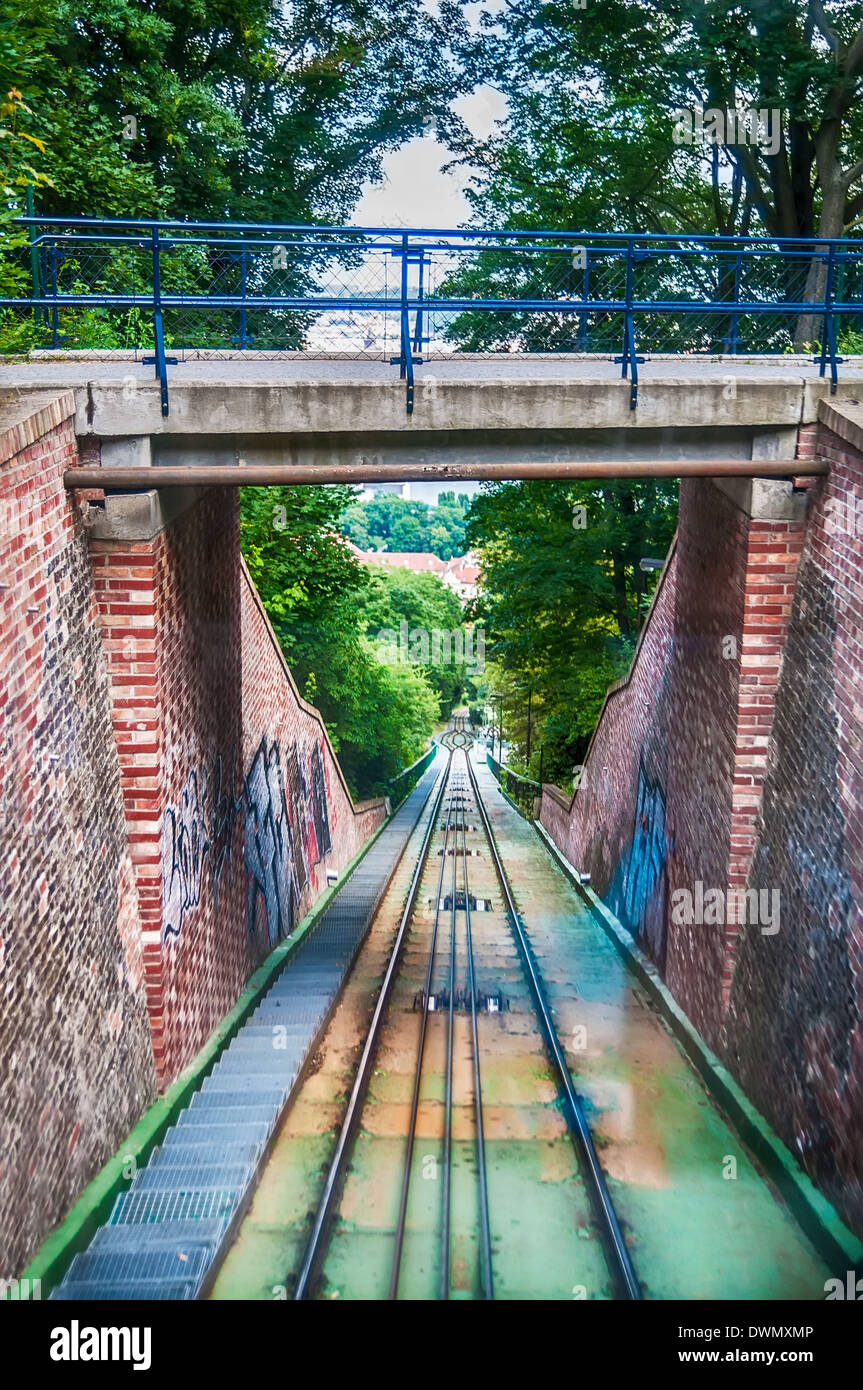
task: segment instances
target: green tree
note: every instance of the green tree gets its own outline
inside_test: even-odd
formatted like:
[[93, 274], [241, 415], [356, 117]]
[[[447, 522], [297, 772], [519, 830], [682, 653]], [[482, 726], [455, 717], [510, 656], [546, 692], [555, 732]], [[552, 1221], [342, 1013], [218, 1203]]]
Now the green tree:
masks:
[[540, 743], [546, 743], [544, 775], [566, 777], [584, 750], [608, 684], [626, 670], [649, 595], [650, 578], [638, 564], [643, 557], [665, 556], [676, 522], [676, 486], [652, 480], [616, 480], [605, 484], [538, 481], [486, 484], [470, 506], [467, 540], [480, 551], [484, 586], [471, 611], [486, 625], [488, 650], [495, 664], [490, 691], [503, 694], [512, 716], [504, 731], [526, 752], [527, 696], [530, 691], [532, 771], [536, 774]]
[[178, 215], [188, 219], [226, 217], [280, 222], [344, 221], [366, 180], [379, 176], [383, 151], [422, 129], [424, 116], [442, 108], [453, 83], [450, 37], [464, 27], [457, 6], [447, 3], [435, 17], [417, 0], [348, 0], [327, 8], [311, 0], [276, 6], [269, 0], [160, 0], [159, 6], [145, 0], [0, 0], [0, 63], [46, 125], [54, 190], [39, 202], [43, 212], [107, 215]]
[[320, 709], [353, 794], [363, 796], [384, 792], [388, 780], [423, 752], [438, 717], [438, 698], [420, 670], [390, 668], [379, 663], [374, 646], [365, 639], [361, 606], [372, 577], [344, 545], [339, 528], [343, 510], [354, 495], [349, 487], [276, 487], [242, 490], [241, 535], [244, 555], [299, 690]]
[[464, 519], [468, 499], [463, 496], [456, 502], [453, 494], [442, 494], [437, 506], [429, 506], [421, 502], [383, 492], [363, 502], [357, 502], [345, 511], [343, 524], [345, 533], [359, 548], [411, 553], [432, 553], [445, 560], [465, 552]]
[[[470, 192], [474, 225], [534, 229], [764, 234], [776, 237], [837, 237], [854, 230], [863, 214], [863, 0], [740, 0], [626, 0], [613, 6], [575, 7], [566, 0], [519, 0], [488, 12], [465, 48], [464, 69], [496, 86], [507, 98], [507, 120], [486, 139], [454, 132], [456, 155], [477, 172]], [[520, 293], [577, 293], [582, 280], [561, 266], [536, 260], [532, 286], [518, 281], [506, 259], [488, 252], [450, 287], [457, 293], [480, 291], [493, 275]], [[806, 260], [789, 255], [747, 270], [754, 297], [766, 287], [793, 300], [820, 298], [827, 269], [820, 255]], [[754, 141], [735, 126], [722, 144], [685, 139], [677, 115], [700, 107], [706, 111], [767, 111], [779, 114], [768, 138]], [[676, 284], [721, 296], [733, 286], [733, 271], [709, 270], [692, 261], [675, 265]], [[456, 337], [463, 347], [488, 345], [478, 315], [456, 326]], [[819, 319], [803, 313], [789, 323], [799, 349], [820, 333]], [[751, 345], [782, 346], [789, 337], [776, 319], [761, 325]], [[559, 319], [532, 347], [550, 347], [573, 335]], [[678, 325], [669, 347], [692, 346], [693, 322]]]
[[379, 635], [388, 631], [400, 634], [400, 625], [406, 622], [408, 633], [418, 629], [428, 635], [429, 661], [419, 667], [437, 699], [436, 716], [447, 718], [461, 696], [465, 681], [465, 662], [452, 659], [456, 654], [456, 639], [449, 645], [441, 639], [437, 662], [431, 638], [433, 633], [461, 634], [464, 642], [464, 613], [458, 598], [436, 575], [399, 569], [394, 571], [370, 572], [370, 582], [358, 600], [357, 607], [367, 640], [386, 652], [387, 640]]
[[[509, 98], [509, 115], [503, 131], [483, 140], [465, 139], [465, 152], [482, 171], [478, 206], [493, 205], [515, 221], [527, 214], [532, 227], [540, 204], [559, 213], [547, 226], [742, 231], [755, 222], [772, 236], [838, 236], [863, 213], [863, 123], [859, 103], [863, 69], [863, 0], [744, 0], [730, 8], [723, 0], [660, 0], [577, 8], [563, 0], [524, 0], [487, 15], [465, 51], [466, 64], [496, 84]], [[782, 115], [777, 149], [738, 140], [720, 146], [684, 146], [674, 142], [675, 113], [697, 105], [707, 109], [778, 109]]]

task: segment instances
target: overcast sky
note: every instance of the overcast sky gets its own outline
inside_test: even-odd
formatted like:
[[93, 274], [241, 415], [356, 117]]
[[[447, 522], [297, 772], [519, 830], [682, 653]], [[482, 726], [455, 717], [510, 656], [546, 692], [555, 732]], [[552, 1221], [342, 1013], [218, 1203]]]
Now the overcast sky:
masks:
[[[351, 219], [354, 226], [404, 226], [435, 229], [458, 227], [467, 219], [470, 210], [462, 192], [468, 178], [466, 171], [444, 172], [443, 167], [450, 157], [449, 152], [431, 135], [411, 140], [384, 158], [384, 182], [377, 185], [367, 185]], [[454, 107], [476, 135], [484, 138], [505, 111], [504, 99], [492, 88], [480, 88], [469, 96], [454, 103]], [[453, 483], [444, 481], [439, 486], [430, 482], [414, 483], [411, 489], [412, 496], [428, 503], [435, 503], [439, 492], [453, 489], [473, 495], [479, 485], [474, 482]]]
[[[367, 185], [351, 219], [355, 226], [410, 226], [437, 229], [457, 227], [468, 218], [469, 209], [462, 191], [469, 177], [464, 169], [445, 173], [442, 166], [452, 157], [431, 133], [423, 137], [411, 139], [398, 149], [387, 154], [384, 160], [384, 181], [377, 185]], [[504, 98], [492, 88], [482, 87], [452, 105], [476, 136], [484, 139], [505, 110]]]

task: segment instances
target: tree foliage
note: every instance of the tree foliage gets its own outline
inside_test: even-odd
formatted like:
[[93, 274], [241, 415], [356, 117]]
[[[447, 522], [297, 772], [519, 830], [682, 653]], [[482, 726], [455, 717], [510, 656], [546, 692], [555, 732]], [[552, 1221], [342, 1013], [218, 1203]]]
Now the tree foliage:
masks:
[[382, 665], [374, 644], [367, 640], [363, 604], [373, 578], [344, 545], [338, 529], [342, 511], [353, 494], [349, 487], [276, 487], [242, 490], [241, 531], [243, 551], [278, 640], [301, 693], [320, 710], [353, 794], [363, 796], [385, 792], [388, 780], [423, 752], [439, 716], [439, 697], [419, 668]]
[[650, 593], [650, 578], [640, 567], [641, 558], [664, 558], [676, 524], [676, 486], [655, 480], [616, 480], [601, 484], [534, 481], [486, 484], [469, 509], [468, 539], [480, 552], [484, 583], [475, 607], [476, 616], [485, 622], [487, 647], [495, 663], [486, 690], [504, 696], [504, 734], [515, 741], [522, 757], [526, 754], [528, 693], [531, 706], [531, 771], [537, 775], [540, 743], [545, 744], [544, 777], [566, 780], [585, 749], [608, 684], [626, 671]]
[[364, 501], [356, 501], [346, 509], [344, 516], [344, 532], [360, 549], [415, 553], [433, 553], [445, 561], [465, 552], [464, 521], [469, 499], [465, 494], [441, 493], [437, 506], [429, 506], [424, 503], [392, 494], [382, 493]]
[[[417, 573], [405, 569], [392, 571], [370, 571], [369, 583], [359, 596], [357, 606], [368, 640], [378, 647], [386, 646], [387, 639], [380, 634], [388, 632], [402, 633], [420, 630], [427, 635], [436, 632], [463, 634], [464, 614], [460, 600], [435, 574]], [[437, 714], [446, 719], [460, 699], [465, 680], [465, 661], [435, 660], [435, 651], [429, 642], [430, 660], [416, 664], [437, 696]], [[410, 643], [400, 643], [403, 655], [410, 657]], [[444, 658], [455, 651], [455, 644], [444, 650]]]
[[[459, 154], [481, 170], [472, 195], [477, 220], [488, 225], [614, 230], [765, 232], [774, 236], [835, 236], [852, 227], [863, 212], [863, 120], [859, 103], [863, 76], [863, 0], [744, 0], [730, 7], [722, 0], [624, 0], [616, 5], [576, 7], [564, 0], [517, 0], [488, 12], [465, 51], [464, 65], [498, 87], [508, 99], [508, 117], [502, 130], [480, 141], [465, 135]], [[673, 135], [678, 111], [695, 108], [778, 110], [781, 116], [777, 149], [743, 140], [722, 144], [676, 144]]]
[[0, 70], [5, 84], [18, 86], [44, 129], [53, 189], [40, 200], [40, 210], [51, 213], [263, 220], [277, 222], [344, 221], [366, 179], [377, 177], [383, 152], [422, 128], [423, 118], [445, 104], [444, 92], [452, 85], [449, 36], [460, 28], [458, 6], [448, 5], [435, 17], [417, 0], [346, 0], [328, 7], [306, 0], [276, 6], [267, 0], [54, 0], [0, 0]]

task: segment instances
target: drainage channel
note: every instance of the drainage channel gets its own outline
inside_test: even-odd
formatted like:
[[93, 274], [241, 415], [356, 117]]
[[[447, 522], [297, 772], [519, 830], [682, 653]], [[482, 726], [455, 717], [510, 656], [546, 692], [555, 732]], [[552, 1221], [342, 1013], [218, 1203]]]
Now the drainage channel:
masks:
[[50, 1295], [57, 1300], [188, 1300], [206, 1296], [249, 1204], [278, 1129], [339, 998], [340, 991], [438, 776], [437, 757], [342, 887], [318, 923], [298, 947], [150, 1159], [116, 1201], [108, 1223], [100, 1227], [86, 1251], [75, 1256], [63, 1281]]

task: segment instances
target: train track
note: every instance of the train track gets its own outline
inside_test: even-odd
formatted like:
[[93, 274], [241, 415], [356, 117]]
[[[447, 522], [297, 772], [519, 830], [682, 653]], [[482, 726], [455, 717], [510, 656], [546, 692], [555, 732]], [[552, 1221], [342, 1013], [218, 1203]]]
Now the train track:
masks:
[[[472, 891], [470, 859], [478, 854], [489, 855], [532, 1002], [536, 1030], [541, 1034], [604, 1252], [614, 1291], [622, 1299], [640, 1299], [639, 1284], [588, 1125], [556, 1031], [542, 978], [522, 923], [467, 750], [471, 735], [466, 719], [456, 715], [444, 740], [450, 747], [448, 763], [432, 793], [434, 801], [404, 907], [295, 1286], [295, 1300], [312, 1297], [325, 1262], [332, 1224], [351, 1164], [351, 1157], [406, 941], [414, 921], [423, 882], [431, 875], [435, 886], [432, 919], [424, 934], [427, 944], [423, 987], [413, 1002], [419, 1016], [410, 1111], [404, 1141], [398, 1211], [394, 1229], [388, 1292], [390, 1300], [404, 1295], [408, 1213], [416, 1168], [415, 1153], [423, 1091], [428, 1089], [428, 1039], [435, 1028], [444, 1030], [441, 1184], [437, 1223], [437, 1297], [446, 1301], [452, 1293], [454, 1112], [456, 1107], [455, 1026], [457, 1013], [467, 1018], [472, 1059], [470, 1088], [462, 1082], [459, 1104], [471, 1108], [478, 1228], [476, 1283], [481, 1299], [495, 1298], [492, 1214], [486, 1157], [480, 1017], [506, 1006], [502, 996], [479, 990], [472, 915], [478, 903]], [[429, 860], [435, 839], [440, 862], [434, 874]]]

